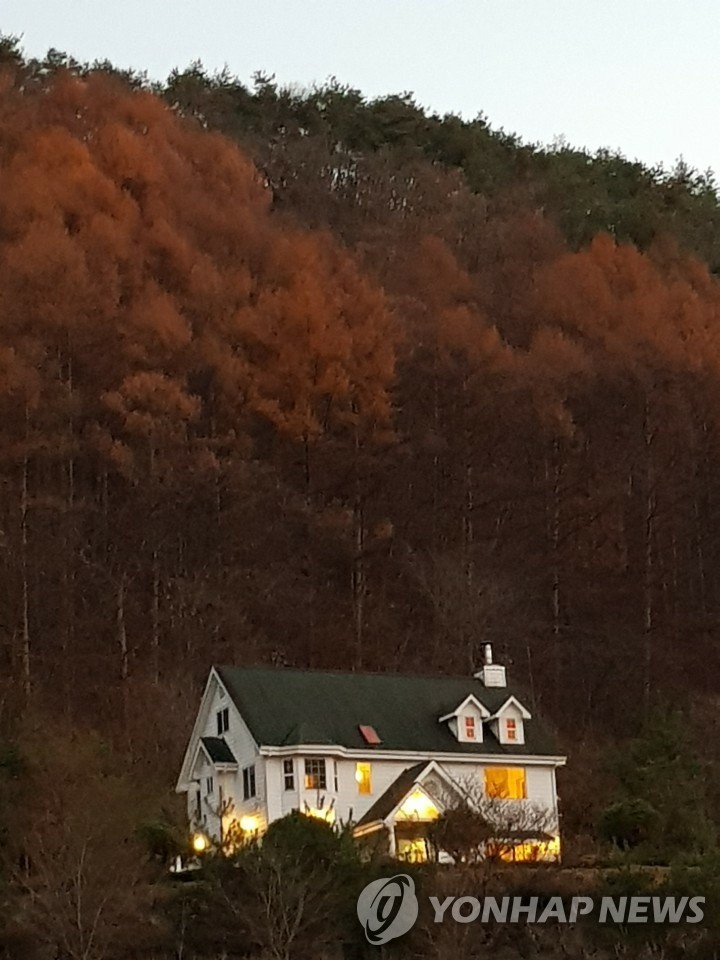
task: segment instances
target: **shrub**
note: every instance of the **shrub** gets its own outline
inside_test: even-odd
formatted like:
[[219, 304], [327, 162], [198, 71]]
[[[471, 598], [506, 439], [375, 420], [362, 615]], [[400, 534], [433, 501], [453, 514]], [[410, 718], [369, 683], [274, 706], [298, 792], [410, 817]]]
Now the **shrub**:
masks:
[[618, 801], [607, 807], [600, 817], [598, 828], [600, 836], [620, 849], [629, 850], [650, 841], [659, 821], [659, 814], [651, 804], [640, 798], [632, 798]]
[[165, 865], [170, 863], [174, 858], [185, 852], [187, 846], [187, 842], [176, 827], [164, 820], [154, 820], [141, 823], [136, 831], [136, 837], [145, 849], [152, 861]]
[[262, 839], [262, 848], [265, 856], [307, 865], [315, 869], [319, 866], [328, 867], [355, 862], [358, 858], [357, 850], [349, 830], [335, 828], [323, 820], [295, 811], [270, 824]]
[[492, 835], [492, 828], [485, 816], [466, 803], [449, 809], [430, 826], [428, 836], [436, 851], [444, 851], [450, 855], [456, 863], [465, 862], [475, 862], [482, 858], [484, 846]]

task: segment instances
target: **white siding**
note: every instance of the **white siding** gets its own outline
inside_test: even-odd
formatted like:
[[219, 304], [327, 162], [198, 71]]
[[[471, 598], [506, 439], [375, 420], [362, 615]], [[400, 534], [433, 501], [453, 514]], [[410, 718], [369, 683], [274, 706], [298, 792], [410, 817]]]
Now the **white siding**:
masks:
[[[406, 761], [384, 760], [370, 756], [355, 759], [338, 761], [339, 786], [337, 806], [339, 815], [346, 819], [358, 820], [362, 817], [403, 771], [414, 764]], [[357, 762], [369, 762], [371, 766], [371, 777], [372, 793], [368, 795], [358, 794], [358, 786], [355, 776]]]
[[[222, 784], [224, 800], [233, 802], [233, 808], [229, 818], [239, 818], [246, 814], [258, 814], [268, 823], [268, 813], [266, 806], [265, 759], [259, 755], [253, 739], [244, 721], [229, 697], [224, 694], [219, 684], [213, 683], [209, 689], [205, 721], [200, 732], [200, 737], [218, 737], [217, 712], [227, 707], [229, 711], [229, 729], [221, 735], [230, 748], [238, 764], [238, 773], [215, 773], [215, 796], [213, 806], [218, 809], [218, 786]], [[255, 765], [256, 797], [243, 801], [243, 768]], [[208, 808], [203, 799], [203, 810], [207, 815], [207, 831], [214, 836], [219, 836], [219, 820]], [[192, 819], [195, 793], [192, 788], [188, 793], [188, 809]]]
[[[358, 821], [393, 782], [401, 772], [414, 764], [406, 761], [381, 760], [371, 755], [353, 760], [326, 757], [327, 790], [304, 790], [305, 758], [319, 755], [299, 754], [293, 757], [295, 768], [295, 791], [284, 791], [283, 759], [274, 757], [267, 760], [268, 794], [268, 810], [271, 820], [295, 810], [319, 806], [321, 801], [326, 809], [334, 800], [334, 808], [337, 821]], [[372, 792], [369, 796], [359, 794], [355, 774], [358, 760], [372, 764]], [[334, 766], [337, 762], [338, 790], [335, 791]]]
[[555, 829], [557, 829], [558, 821], [557, 800], [555, 774], [555, 769], [549, 765], [544, 766], [534, 766], [526, 768], [526, 783], [528, 799], [552, 812], [553, 816]]
[[[357, 759], [338, 759], [338, 791], [334, 791], [333, 757], [326, 757], [327, 789], [321, 792], [304, 789], [304, 755], [293, 756], [295, 773], [295, 790], [284, 791], [283, 772], [283, 758], [275, 757], [267, 759], [268, 800], [268, 817], [270, 821], [295, 810], [318, 806], [321, 798], [326, 809], [333, 801], [337, 821], [358, 821], [403, 771], [419, 761], [387, 760], [371, 755]], [[554, 768], [550, 765], [526, 767], [527, 801], [555, 811]], [[473, 784], [476, 796], [484, 792], [484, 764], [474, 761], [440, 763], [441, 767], [456, 781], [463, 784]], [[372, 795], [360, 795], [355, 777], [355, 770], [358, 759], [372, 764]], [[523, 766], [508, 758], [507, 766]]]
[[266, 796], [267, 821], [270, 822], [281, 817], [297, 807], [297, 803], [287, 804], [288, 797], [297, 797], [297, 771], [295, 775], [295, 791], [284, 791], [283, 758], [265, 758]]
[[[491, 766], [523, 767], [525, 769], [527, 801], [554, 811], [556, 805], [555, 782], [555, 771], [553, 766], [549, 764], [537, 765], [526, 765], [513, 761], [512, 757], [508, 757], [499, 764], [495, 763]], [[475, 791], [484, 792], [485, 767], [491, 765], [473, 762], [460, 763], [453, 762], [440, 765], [456, 780], [464, 785], [472, 784]]]

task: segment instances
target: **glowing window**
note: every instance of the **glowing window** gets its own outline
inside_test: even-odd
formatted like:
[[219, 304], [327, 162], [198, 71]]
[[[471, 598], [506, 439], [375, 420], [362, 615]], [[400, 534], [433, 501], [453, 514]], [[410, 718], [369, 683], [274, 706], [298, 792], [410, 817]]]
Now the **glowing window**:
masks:
[[509, 742], [513, 742], [517, 740], [517, 720], [510, 718], [506, 720], [506, 737]]
[[467, 716], [464, 721], [465, 725], [465, 736], [467, 740], [476, 740], [476, 724], [475, 717], [471, 716]]
[[363, 795], [368, 795], [372, 793], [372, 771], [371, 764], [367, 762], [358, 762], [356, 765], [355, 777], [357, 784], [358, 794]]
[[526, 799], [526, 788], [525, 771], [521, 768], [511, 768], [489, 767], [485, 769], [485, 789], [488, 797], [499, 799]]

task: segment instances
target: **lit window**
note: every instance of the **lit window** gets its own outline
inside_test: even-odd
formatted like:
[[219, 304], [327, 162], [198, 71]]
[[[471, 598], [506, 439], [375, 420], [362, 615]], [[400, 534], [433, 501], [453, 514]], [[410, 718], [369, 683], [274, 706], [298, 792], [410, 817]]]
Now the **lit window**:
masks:
[[525, 771], [521, 768], [511, 768], [489, 767], [485, 769], [485, 785], [487, 797], [501, 799], [526, 799], [526, 790]]
[[467, 716], [465, 719], [465, 736], [467, 740], [476, 740], [476, 726], [475, 717], [471, 716]]
[[295, 789], [294, 761], [291, 759], [284, 759], [283, 764], [284, 790], [291, 791]]
[[256, 796], [256, 785], [255, 768], [253, 764], [251, 766], [244, 768], [242, 772], [243, 778], [243, 798], [246, 800]]
[[327, 789], [326, 764], [324, 759], [305, 759], [305, 789], [310, 790], [322, 790]]
[[217, 712], [216, 716], [217, 726], [217, 734], [220, 736], [229, 730], [229, 709], [227, 707]]
[[506, 720], [506, 737], [509, 742], [517, 741], [517, 721], [511, 718]]
[[355, 778], [358, 786], [358, 794], [363, 795], [368, 795], [372, 793], [372, 775], [371, 764], [367, 762], [360, 762], [356, 764]]

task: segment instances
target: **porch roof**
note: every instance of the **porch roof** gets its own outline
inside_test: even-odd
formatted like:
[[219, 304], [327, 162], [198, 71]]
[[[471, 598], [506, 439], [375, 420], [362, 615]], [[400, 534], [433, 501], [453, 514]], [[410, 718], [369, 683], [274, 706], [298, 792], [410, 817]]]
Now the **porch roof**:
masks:
[[202, 737], [201, 741], [210, 758], [214, 763], [235, 764], [237, 762], [230, 748], [224, 739], [216, 737]]
[[375, 822], [384, 821], [401, 802], [410, 791], [422, 772], [429, 766], [429, 762], [423, 761], [401, 772], [398, 776], [385, 791], [366, 812], [356, 825], [357, 829]]

